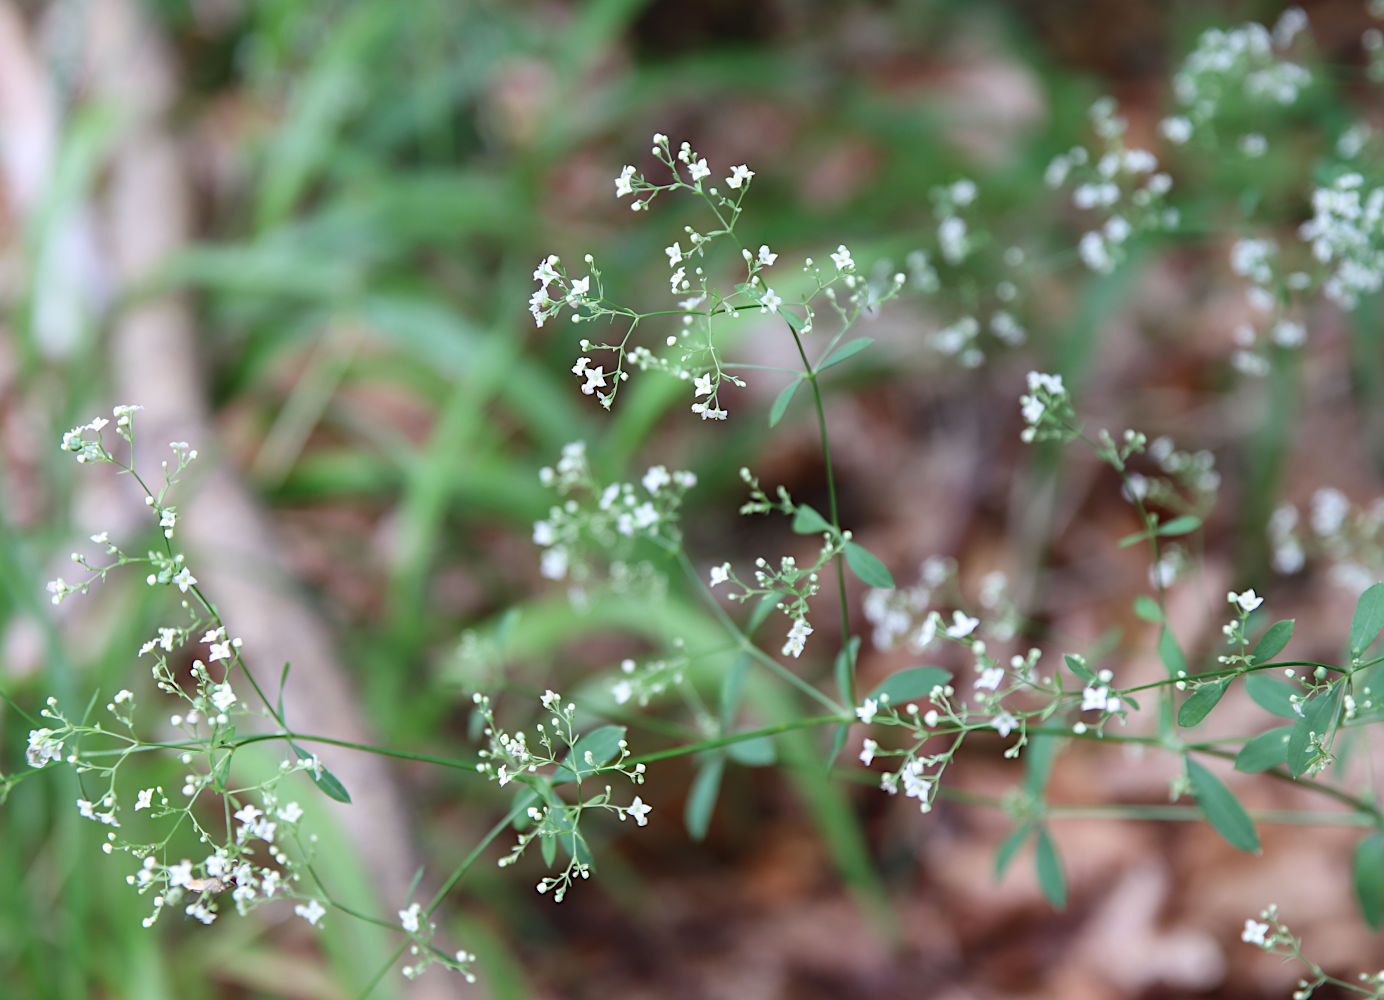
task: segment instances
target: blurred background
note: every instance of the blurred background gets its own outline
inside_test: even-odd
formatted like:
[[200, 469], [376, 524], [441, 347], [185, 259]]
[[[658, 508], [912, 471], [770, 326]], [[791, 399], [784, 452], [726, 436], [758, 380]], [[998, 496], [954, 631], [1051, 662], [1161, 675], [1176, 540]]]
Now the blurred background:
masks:
[[[1145, 553], [1115, 544], [1138, 526], [1114, 476], [1083, 455], [1022, 447], [1017, 401], [1028, 369], [1063, 371], [1092, 427], [1135, 428], [1214, 454], [1222, 485], [1203, 534], [1186, 543], [1168, 616], [1192, 658], [1215, 658], [1226, 590], [1255, 586], [1297, 629], [1294, 652], [1337, 657], [1361, 579], [1379, 579], [1381, 537], [1365, 515], [1347, 551], [1310, 552], [1296, 574], [1274, 573], [1268, 532], [1273, 510], [1332, 486], [1363, 512], [1384, 490], [1384, 367], [1377, 296], [1350, 314], [1308, 303], [1305, 348], [1271, 353], [1266, 374], [1248, 378], [1231, 362], [1249, 309], [1228, 248], [1249, 233], [1292, 236], [1321, 163], [1351, 124], [1380, 117], [1359, 39], [1372, 22], [1361, 3], [1309, 3], [1310, 37], [1296, 50], [1319, 84], [1271, 121], [1231, 108], [1273, 139], [1265, 157], [1171, 148], [1156, 127], [1175, 108], [1168, 79], [1205, 27], [1279, 18], [1282, 4], [1122, 2], [502, 2], [422, 0], [0, 0], [0, 688], [31, 712], [50, 694], [75, 708], [129, 686], [159, 716], [140, 647], [169, 609], [134, 577], [50, 608], [43, 590], [87, 535], [107, 529], [137, 552], [153, 537], [130, 483], [77, 467], [56, 448], [63, 431], [121, 403], [137, 403], [149, 469], [168, 440], [189, 440], [203, 455], [177, 502], [197, 574], [264, 678], [291, 662], [286, 711], [300, 730], [462, 760], [474, 759], [469, 692], [505, 693], [518, 720], [545, 687], [600, 698], [622, 656], [658, 654], [711, 620], [677, 580], [663, 601], [612, 591], [581, 611], [540, 576], [530, 528], [552, 502], [536, 476], [568, 440], [585, 439], [602, 475], [632, 480], [654, 462], [698, 473], [685, 527], [699, 566], [807, 549], [779, 523], [738, 518], [740, 465], [825, 510], [816, 426], [802, 402], [772, 434], [763, 417], [785, 378], [751, 378], [722, 426], [691, 418], [685, 385], [636, 378], [607, 415], [570, 375], [582, 329], [560, 322], [535, 330], [525, 307], [541, 256], [595, 254], [612, 300], [663, 308], [664, 247], [700, 218], [685, 198], [633, 218], [611, 184], [625, 162], [658, 177], [647, 147], [654, 131], [690, 141], [718, 172], [743, 161], [757, 172], [739, 231], [795, 261], [847, 244], [866, 273], [890, 274], [936, 243], [936, 187], [970, 177], [981, 191], [970, 219], [985, 252], [906, 291], [860, 329], [878, 342], [828, 385], [844, 522], [909, 585], [927, 556], [955, 559], [964, 606], [977, 606], [987, 573], [1004, 572], [1033, 642], [1102, 657], [1123, 685], [1161, 677], [1150, 629], [1129, 608], [1150, 587]], [[681, 759], [651, 767], [648, 828], [608, 823], [593, 835], [599, 874], [558, 905], [533, 893], [538, 859], [499, 871], [504, 834], [440, 909], [441, 939], [479, 953], [477, 986], [436, 971], [410, 987], [392, 970], [373, 996], [1115, 998], [1287, 996], [1300, 973], [1238, 941], [1244, 919], [1275, 901], [1316, 960], [1345, 978], [1384, 962], [1350, 897], [1351, 828], [1264, 823], [1262, 856], [1237, 855], [1203, 824], [1119, 820], [1111, 804], [1165, 804], [1176, 758], [1097, 747], [1064, 754], [1052, 783], [1071, 896], [1060, 913], [1043, 901], [1026, 856], [996, 881], [993, 854], [1012, 823], [995, 805], [1022, 777], [996, 740], [978, 740], [945, 781], [960, 794], [929, 815], [880, 793], [849, 752], [830, 779], [816, 737], [779, 745], [779, 766], [731, 759], [707, 836], [694, 842], [681, 823], [692, 767]], [[22, 780], [0, 814], [0, 994], [15, 998], [353, 997], [388, 958], [394, 940], [336, 914], [320, 933], [274, 907], [207, 927], [172, 918], [143, 930], [147, 902], [124, 884], [130, 861], [101, 854], [102, 830], [76, 816], [77, 779], [67, 772]], [[416, 870], [435, 889], [508, 806], [474, 773], [336, 752], [325, 758], [357, 800], [341, 809], [313, 800], [322, 878], [370, 913], [402, 908]], [[1111, 275], [1091, 274], [1076, 257], [1080, 220], [1042, 177], [1053, 155], [1091, 139], [1087, 108], [1103, 93], [1117, 98], [1131, 143], [1167, 157], [1185, 234], [1141, 242]], [[986, 342], [978, 364], [960, 365], [941, 332], [989, 308], [1006, 246], [1025, 248], [1017, 305], [1025, 343]], [[791, 366], [774, 324], [748, 319], [731, 334], [736, 360]], [[1319, 799], [1262, 779], [1234, 786], [1256, 810], [1322, 809]], [[825, 604], [800, 673], [827, 683], [840, 635]], [[1, 770], [20, 771], [27, 725], [0, 712]], [[860, 663], [866, 685], [917, 659], [869, 648]], [[765, 685], [746, 704], [760, 724], [795, 710]], [[1248, 701], [1217, 714], [1231, 735], [1264, 726]], [[178, 781], [176, 768], [149, 762], [138, 784]], [[676, 742], [635, 727], [638, 753]]]

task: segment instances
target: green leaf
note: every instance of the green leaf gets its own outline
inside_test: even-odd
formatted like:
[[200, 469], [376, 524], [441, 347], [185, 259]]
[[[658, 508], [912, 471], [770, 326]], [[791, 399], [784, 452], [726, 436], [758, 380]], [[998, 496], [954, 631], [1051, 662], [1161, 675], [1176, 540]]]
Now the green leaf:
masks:
[[1353, 885], [1357, 902], [1364, 920], [1373, 930], [1379, 931], [1384, 920], [1384, 837], [1377, 833], [1365, 838], [1358, 844], [1353, 857]]
[[1155, 600], [1147, 595], [1139, 595], [1134, 602], [1134, 609], [1137, 616], [1145, 621], [1153, 623], [1162, 623], [1164, 619], [1163, 611]]
[[1126, 548], [1145, 540], [1150, 537], [1147, 531], [1142, 531], [1125, 536], [1118, 540], [1117, 545], [1118, 548]]
[[1330, 732], [1338, 708], [1337, 693], [1341, 681], [1337, 681], [1328, 687], [1317, 692], [1301, 705], [1303, 712], [1295, 725], [1288, 744], [1288, 766], [1295, 777], [1300, 776], [1308, 770], [1319, 754], [1313, 746], [1312, 737], [1314, 733], [1320, 740]]
[[1208, 820], [1227, 842], [1239, 850], [1257, 852], [1260, 848], [1260, 842], [1252, 821], [1238, 801], [1223, 783], [1199, 763], [1189, 758], [1186, 762], [1188, 774], [1194, 794]]
[[[626, 727], [618, 725], [606, 725], [591, 731], [577, 740], [564, 763], [558, 766], [554, 772], [553, 779], [555, 783], [577, 780], [575, 771], [586, 775], [592, 769], [602, 766], [617, 756], [620, 750], [619, 744], [626, 736]], [[589, 752], [592, 761], [586, 761]]]
[[1177, 715], [1178, 725], [1185, 728], [1197, 725], [1205, 718], [1221, 699], [1229, 685], [1231, 678], [1226, 677], [1216, 681], [1200, 685], [1182, 704]]
[[797, 377], [779, 393], [769, 411], [768, 423], [771, 428], [777, 425], [784, 415], [792, 399], [804, 381], [801, 377]]
[[741, 765], [749, 767], [763, 767], [775, 763], [777, 756], [775, 744], [770, 736], [761, 736], [755, 738], [727, 745], [726, 750], [729, 756]]
[[1069, 669], [1081, 680], [1087, 685], [1095, 681], [1095, 675], [1084, 663], [1081, 659], [1071, 654], [1065, 654], [1064, 659]]
[[785, 308], [781, 307], [776, 312], [790, 327], [796, 333], [801, 333], [805, 325], [805, 321], [794, 313]]
[[557, 838], [549, 836], [539, 836], [542, 857], [546, 865], [550, 868], [554, 865], [556, 859], [557, 845]]
[[847, 564], [858, 578], [869, 586], [882, 589], [893, 589], [895, 585], [893, 578], [882, 562], [866, 549], [854, 541], [846, 540], [844, 544], [844, 553]]
[[1245, 678], [1245, 688], [1254, 702], [1272, 714], [1297, 721], [1300, 717], [1291, 700], [1294, 695], [1301, 693], [1294, 686], [1280, 679], [1261, 672], [1255, 672]]
[[796, 507], [792, 528], [794, 532], [800, 534], [814, 534], [824, 532], [832, 532], [832, 526], [814, 508], [806, 504], [801, 504]]
[[[351, 800], [349, 793], [344, 786], [319, 760], [317, 768], [308, 768], [307, 772], [317, 787], [330, 798], [336, 801], [349, 804]], [[288, 745], [293, 753], [301, 760], [313, 760], [313, 755], [304, 752], [290, 740]]]
[[998, 848], [995, 861], [995, 879], [1000, 880], [1017, 853], [1034, 828], [1028, 823], [1015, 828], [1005, 839]]
[[747, 654], [739, 654], [722, 676], [719, 694], [719, 711], [722, 728], [728, 728], [738, 709], [743, 695], [744, 683], [751, 665], [750, 658]]
[[1057, 752], [1060, 748], [1061, 742], [1055, 735], [1039, 733], [1030, 737], [1028, 746], [1023, 755], [1025, 763], [1024, 791], [1034, 799], [1040, 798], [1046, 788]]
[[277, 718], [282, 723], [284, 719], [284, 696], [286, 688], [286, 684], [290, 669], [290, 664], [287, 660], [282, 668], [277, 704]]
[[1294, 726], [1282, 726], [1257, 735], [1246, 742], [1237, 755], [1234, 762], [1234, 769], [1246, 773], [1260, 773], [1285, 764], [1287, 760], [1287, 750], [1289, 738]]
[[928, 697], [933, 689], [950, 681], [952, 674], [943, 668], [935, 666], [919, 666], [901, 670], [887, 678], [872, 693], [870, 697], [883, 702], [883, 696], [887, 695], [889, 706], [898, 707], [910, 701]]
[[1281, 620], [1276, 622], [1265, 631], [1251, 653], [1251, 662], [1256, 665], [1262, 664], [1270, 661], [1285, 647], [1292, 637], [1295, 625], [1295, 620]]
[[836, 727], [833, 735], [832, 744], [826, 762], [828, 771], [839, 756], [847, 740], [851, 724], [843, 722]]
[[1160, 658], [1171, 675], [1175, 677], [1186, 672], [1187, 667], [1185, 658], [1170, 628], [1165, 626], [1161, 633], [1158, 647]]
[[870, 338], [860, 338], [842, 346], [835, 351], [816, 368], [818, 373], [847, 360], [869, 347], [874, 341]]
[[839, 650], [835, 660], [834, 673], [840, 695], [844, 704], [854, 704], [854, 670], [862, 638], [854, 636]]
[[1355, 608], [1350, 631], [1350, 654], [1353, 659], [1359, 659], [1376, 639], [1384, 625], [1384, 583], [1376, 583], [1365, 590], [1361, 595]]
[[1039, 829], [1035, 855], [1036, 870], [1039, 883], [1044, 895], [1055, 908], [1064, 909], [1067, 901], [1067, 884], [1060, 857], [1047, 829], [1044, 827]]
[[1180, 536], [1191, 533], [1199, 529], [1202, 524], [1202, 518], [1190, 515], [1180, 516], [1160, 525], [1157, 530], [1157, 535], [1164, 537]]
[[705, 838], [718, 796], [726, 758], [720, 754], [713, 754], [704, 758], [690, 786], [684, 812], [684, 824], [689, 836], [696, 842]]

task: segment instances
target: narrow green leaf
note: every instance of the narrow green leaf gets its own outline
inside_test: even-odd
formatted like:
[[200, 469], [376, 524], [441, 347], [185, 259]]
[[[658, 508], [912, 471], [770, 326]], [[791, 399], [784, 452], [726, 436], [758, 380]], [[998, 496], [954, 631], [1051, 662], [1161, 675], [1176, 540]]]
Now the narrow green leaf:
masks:
[[839, 693], [844, 704], [854, 704], [854, 671], [861, 642], [861, 637], [854, 636], [839, 650], [835, 660], [834, 673]]
[[730, 744], [726, 747], [727, 754], [738, 763], [748, 767], [764, 767], [775, 763], [777, 756], [775, 744], [770, 736], [762, 736], [741, 742]]
[[1287, 645], [1293, 634], [1296, 620], [1280, 620], [1269, 627], [1263, 634], [1251, 653], [1251, 662], [1257, 665], [1269, 662]]
[[1157, 530], [1158, 535], [1164, 537], [1170, 537], [1188, 534], [1198, 530], [1202, 524], [1202, 518], [1190, 515], [1185, 515], [1174, 518], [1160, 525]]
[[542, 857], [546, 866], [551, 868], [556, 861], [557, 841], [555, 837], [540, 836], [539, 838]]
[[1137, 616], [1145, 621], [1153, 623], [1162, 623], [1164, 619], [1162, 610], [1154, 599], [1146, 595], [1139, 595], [1134, 602], [1134, 609]]
[[786, 322], [795, 333], [801, 333], [805, 324], [805, 320], [786, 308], [780, 307], [777, 311], [778, 315]]
[[1376, 583], [1365, 590], [1359, 598], [1353, 616], [1350, 632], [1350, 654], [1353, 659], [1359, 659], [1374, 642], [1384, 627], [1384, 583]]
[[1081, 680], [1087, 685], [1095, 680], [1095, 675], [1084, 663], [1081, 659], [1071, 654], [1065, 654], [1064, 659], [1069, 669]]
[[1067, 901], [1067, 883], [1059, 854], [1047, 828], [1043, 827], [1039, 829], [1035, 855], [1036, 870], [1039, 883], [1044, 895], [1056, 909], [1064, 909]]
[[1208, 820], [1227, 842], [1238, 849], [1257, 853], [1260, 848], [1260, 842], [1252, 821], [1238, 801], [1225, 785], [1209, 771], [1197, 762], [1189, 758], [1186, 762], [1188, 774], [1194, 794]]
[[938, 666], [919, 666], [901, 670], [888, 677], [872, 693], [870, 697], [883, 702], [883, 696], [887, 695], [889, 705], [897, 708], [908, 702], [928, 697], [934, 688], [947, 684], [953, 676], [950, 672]]
[[1031, 825], [1025, 824], [1017, 827], [1006, 837], [997, 850], [995, 862], [995, 880], [1001, 879], [1020, 848], [1033, 830]]
[[1287, 764], [1294, 776], [1300, 776], [1309, 769], [1318, 756], [1318, 750], [1314, 747], [1312, 736], [1316, 736], [1319, 743], [1330, 732], [1338, 708], [1337, 693], [1341, 682], [1339, 681], [1318, 692], [1301, 704], [1302, 712], [1289, 739]]
[[801, 377], [797, 377], [779, 393], [769, 411], [768, 422], [771, 428], [777, 425], [784, 415], [792, 399], [804, 381]]
[[1267, 711], [1276, 716], [1297, 721], [1300, 717], [1291, 700], [1294, 695], [1300, 693], [1299, 689], [1280, 679], [1261, 672], [1257, 672], [1248, 675], [1245, 679], [1245, 687], [1252, 700]]
[[1039, 733], [1030, 737], [1028, 746], [1023, 755], [1025, 763], [1025, 773], [1024, 790], [1031, 797], [1038, 800], [1046, 789], [1056, 755], [1062, 743], [1055, 735]]
[[1221, 699], [1229, 685], [1231, 678], [1227, 677], [1214, 682], [1205, 683], [1198, 687], [1180, 706], [1177, 716], [1178, 725], [1185, 728], [1197, 725], [1205, 718]]
[[347, 790], [337, 777], [324, 766], [318, 772], [310, 771], [314, 782], [321, 791], [330, 798], [336, 801], [348, 804], [352, 801]]
[[1353, 887], [1362, 917], [1373, 930], [1379, 931], [1384, 920], [1384, 837], [1377, 833], [1364, 838], [1357, 846], [1353, 858]]
[[722, 728], [729, 727], [739, 707], [743, 695], [744, 683], [750, 669], [751, 661], [748, 654], [740, 654], [732, 662], [730, 666], [722, 676], [719, 695], [719, 711]]
[[696, 842], [705, 839], [719, 793], [725, 762], [724, 756], [720, 754], [711, 754], [703, 760], [690, 786], [684, 810], [684, 824], [689, 836]]
[[854, 541], [846, 540], [844, 544], [844, 553], [847, 564], [858, 578], [869, 586], [882, 589], [893, 589], [895, 585], [893, 578], [882, 562], [865, 548]]
[[1158, 646], [1160, 658], [1171, 675], [1176, 676], [1187, 671], [1187, 667], [1185, 658], [1170, 628], [1165, 626], [1161, 633]]
[[281, 674], [277, 704], [277, 718], [282, 722], [284, 719], [284, 696], [286, 688], [286, 684], [290, 669], [290, 663], [286, 661], [282, 670]]
[[841, 346], [817, 367], [817, 371], [820, 372], [843, 362], [854, 356], [869, 347], [874, 341], [870, 338], [860, 338]]
[[840, 755], [843, 749], [849, 733], [850, 723], [841, 723], [835, 729], [830, 750], [826, 760], [828, 772], [832, 765]]
[[1117, 545], [1118, 548], [1126, 548], [1138, 543], [1149, 538], [1149, 534], [1145, 530], [1125, 536], [1118, 540]]
[[1288, 741], [1294, 726], [1282, 726], [1257, 735], [1246, 742], [1237, 755], [1234, 762], [1234, 769], [1246, 773], [1260, 773], [1285, 764], [1287, 760]]
[[833, 531], [832, 526], [814, 508], [806, 504], [799, 504], [796, 508], [791, 530], [799, 534], [813, 534]]

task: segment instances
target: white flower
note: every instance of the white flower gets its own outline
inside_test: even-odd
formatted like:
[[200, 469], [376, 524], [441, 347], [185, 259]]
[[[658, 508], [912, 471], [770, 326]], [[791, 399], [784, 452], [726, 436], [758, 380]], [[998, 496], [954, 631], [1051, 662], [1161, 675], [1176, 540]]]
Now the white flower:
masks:
[[710, 175], [711, 171], [707, 164], [706, 158], [700, 158], [694, 163], [689, 164], [689, 173], [691, 180], [695, 183]]
[[167, 870], [169, 889], [187, 885], [192, 878], [192, 864], [190, 860], [184, 859], [177, 865], [169, 866]]
[[1232, 592], [1228, 593], [1227, 598], [1229, 602], [1236, 605], [1245, 613], [1252, 612], [1262, 604], [1263, 599], [1256, 594], [1254, 590], [1250, 589], [1239, 594]]
[[852, 271], [856, 268], [850, 253], [845, 245], [839, 245], [836, 251], [831, 253], [830, 256], [838, 271], [843, 272]]
[[278, 817], [285, 822], [290, 823], [295, 823], [303, 816], [303, 811], [298, 803], [294, 801], [277, 810]]
[[181, 592], [186, 593], [193, 586], [197, 583], [196, 578], [192, 576], [187, 567], [183, 567], [172, 579], [172, 582], [177, 585]]
[[671, 483], [672, 479], [665, 466], [659, 465], [648, 469], [640, 481], [649, 494], [657, 494], [662, 487]]
[[766, 289], [765, 293], [761, 296], [759, 300], [765, 311], [776, 312], [783, 301], [780, 296], [771, 289]]
[[26, 759], [30, 766], [36, 769], [41, 768], [51, 761], [61, 761], [63, 746], [62, 741], [53, 738], [53, 733], [51, 729], [44, 728], [30, 731], [28, 738], [28, 748], [26, 752]]
[[1083, 691], [1082, 711], [1094, 710], [1099, 711], [1107, 711], [1113, 701], [1118, 708], [1118, 699], [1111, 698], [1108, 687], [1104, 686], [1088, 685]]
[[1001, 737], [1007, 737], [1017, 724], [1018, 720], [1011, 714], [1007, 711], [1003, 711], [992, 719], [990, 725], [998, 731]]
[[629, 681], [625, 680], [620, 680], [611, 687], [612, 694], [617, 704], [622, 705], [627, 703], [633, 695], [633, 687]]
[[647, 814], [652, 811], [651, 806], [643, 802], [638, 795], [633, 800], [630, 806], [626, 808], [623, 815], [629, 816], [633, 816], [637, 825], [642, 827], [647, 824]]
[[956, 639], [964, 638], [972, 633], [979, 624], [979, 619], [969, 616], [958, 610], [953, 613], [953, 624], [946, 629], [947, 636]]
[[678, 291], [684, 282], [685, 274], [685, 269], [679, 266], [670, 277], [670, 290], [674, 292]]
[[315, 927], [319, 926], [319, 922], [326, 912], [325, 908], [314, 898], [306, 905], [299, 904], [294, 907], [294, 912], [306, 920]]
[[593, 369], [587, 369], [584, 373], [586, 381], [581, 390], [585, 394], [590, 395], [594, 393], [597, 388], [602, 388], [606, 387], [606, 376], [604, 372], [603, 365]]
[[135, 811], [139, 811], [143, 809], [150, 808], [152, 804], [152, 797], [156, 788], [151, 787], [137, 792], [137, 799], [135, 807]]
[[570, 290], [566, 298], [567, 303], [575, 305], [588, 295], [590, 286], [590, 276], [588, 276], [572, 281]]
[[694, 378], [694, 397], [709, 396], [713, 393], [713, 383], [712, 374], [709, 372]]
[[805, 646], [806, 639], [814, 631], [804, 618], [798, 618], [794, 622], [787, 635], [787, 640], [782, 649], [783, 655], [791, 655], [796, 658], [800, 656]]
[[1268, 945], [1266, 935], [1270, 928], [1269, 924], [1250, 919], [1246, 919], [1244, 928], [1241, 936], [1242, 941], [1264, 947]]
[[862, 741], [862, 749], [858, 757], [864, 765], [870, 766], [880, 745], [873, 739], [867, 738]]
[[731, 175], [726, 178], [726, 185], [732, 189], [739, 190], [742, 184], [754, 176], [754, 171], [750, 170], [746, 165], [742, 164], [732, 168]]
[[669, 259], [669, 267], [675, 267], [683, 260], [683, 256], [679, 241], [664, 249]]
[[221, 683], [211, 689], [211, 699], [213, 703], [220, 712], [225, 712], [236, 702], [237, 697], [228, 683]]
[[778, 254], [771, 251], [768, 245], [761, 245], [758, 251], [756, 260], [760, 265], [765, 267], [773, 265], [777, 259]]
[[712, 567], [710, 571], [710, 587], [714, 587], [729, 580], [730, 576], [730, 563], [727, 561], [718, 566]]
[[995, 691], [1003, 679], [1005, 672], [1003, 667], [995, 666], [983, 671], [974, 684], [975, 689], [979, 690], [984, 689]]
[[868, 724], [873, 720], [878, 711], [879, 703], [877, 699], [873, 698], [867, 698], [860, 706], [856, 708], [855, 713], [861, 722]]
[[422, 913], [420, 904], [414, 902], [407, 909], [398, 911], [402, 929], [411, 934], [418, 932]]
[[560, 258], [556, 255], [550, 255], [540, 263], [533, 273], [533, 279], [541, 282], [543, 290], [547, 288], [551, 282], [557, 279], [559, 275], [555, 268]]
[[631, 165], [625, 165], [620, 174], [615, 180], [617, 198], [632, 194], [632, 179], [635, 174], [635, 168]]

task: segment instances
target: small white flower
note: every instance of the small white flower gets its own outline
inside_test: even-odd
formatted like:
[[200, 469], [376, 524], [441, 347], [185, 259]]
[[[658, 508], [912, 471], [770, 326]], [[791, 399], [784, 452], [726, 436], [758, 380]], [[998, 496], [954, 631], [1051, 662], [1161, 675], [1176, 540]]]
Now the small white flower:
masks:
[[879, 744], [873, 739], [867, 738], [862, 741], [862, 749], [858, 757], [865, 766], [870, 766], [879, 748]]
[[873, 698], [867, 698], [861, 705], [856, 708], [855, 712], [860, 721], [867, 724], [871, 723], [878, 711], [879, 705], [878, 700]]
[[327, 910], [314, 898], [306, 905], [299, 904], [294, 907], [294, 912], [306, 920], [315, 927], [319, 925], [321, 919], [325, 914]]
[[683, 259], [683, 254], [679, 242], [676, 242], [665, 249], [665, 253], [668, 257], [670, 267], [676, 267]]
[[783, 301], [780, 296], [771, 289], [766, 289], [765, 293], [761, 296], [759, 300], [765, 311], [772, 312], [776, 312]]
[[152, 798], [156, 788], [151, 787], [137, 792], [137, 798], [135, 808], [135, 812], [151, 807], [152, 803]]
[[192, 575], [187, 567], [183, 567], [171, 580], [184, 594], [198, 582]]
[[411, 934], [418, 932], [422, 914], [420, 904], [414, 902], [407, 909], [398, 911], [402, 929]]
[[606, 375], [602, 365], [592, 369], [587, 369], [584, 373], [586, 381], [580, 390], [585, 394], [590, 395], [594, 393], [597, 388], [602, 388], [606, 387]]
[[984, 670], [973, 684], [976, 690], [988, 689], [992, 691], [996, 690], [1003, 679], [1005, 674], [1004, 667], [994, 666]]
[[839, 245], [836, 251], [831, 253], [830, 256], [838, 271], [843, 272], [854, 271], [855, 265], [850, 253], [845, 245]]
[[726, 182], [727, 186], [734, 190], [740, 189], [741, 185], [755, 175], [746, 165], [742, 164], [737, 166], [732, 167], [731, 175], [726, 178]]
[[702, 375], [694, 377], [694, 397], [709, 396], [713, 393], [713, 381], [712, 374], [708, 372]]
[[570, 290], [565, 300], [570, 304], [574, 305], [585, 299], [589, 292], [590, 286], [590, 276], [588, 276], [572, 281]]
[[1229, 602], [1236, 605], [1245, 613], [1252, 612], [1262, 604], [1263, 599], [1257, 595], [1255, 590], [1251, 589], [1239, 594], [1232, 592], [1228, 593], [1227, 598]]
[[698, 183], [701, 179], [710, 175], [711, 171], [707, 164], [706, 158], [700, 158], [694, 163], [689, 164], [689, 176], [694, 183]]
[[1108, 688], [1104, 686], [1087, 685], [1083, 691], [1082, 712], [1091, 710], [1102, 711], [1106, 709], [1110, 699]]
[[615, 180], [617, 198], [632, 194], [632, 180], [635, 174], [635, 168], [631, 165], [625, 165], [620, 174]]
[[718, 566], [712, 567], [710, 571], [710, 580], [709, 587], [714, 587], [729, 580], [730, 576], [730, 563], [727, 561]]
[[237, 696], [228, 683], [221, 683], [211, 689], [211, 699], [213, 703], [220, 712], [225, 712], [237, 701]]
[[675, 293], [679, 291], [684, 282], [686, 272], [684, 268], [678, 267], [670, 277], [670, 290]]
[[787, 640], [782, 649], [782, 654], [799, 657], [804, 650], [807, 637], [814, 631], [805, 618], [798, 618], [794, 622], [787, 635]]
[[662, 487], [672, 482], [672, 478], [665, 466], [659, 465], [648, 469], [640, 481], [648, 493], [656, 495]]
[[756, 260], [761, 266], [765, 267], [772, 266], [777, 260], [778, 254], [771, 251], [768, 245], [761, 245], [758, 251]]
[[630, 806], [625, 809], [624, 815], [633, 816], [638, 826], [643, 826], [647, 825], [647, 814], [652, 811], [652, 807], [643, 802], [638, 795], [633, 800]]
[[1246, 919], [1244, 928], [1241, 936], [1242, 941], [1263, 947], [1267, 945], [1267, 932], [1271, 929], [1269, 924], [1251, 919]]
[[992, 719], [990, 725], [998, 731], [1001, 737], [1007, 737], [1017, 724], [1018, 720], [1013, 715], [1007, 711], [1003, 711]]
[[303, 816], [303, 811], [298, 803], [294, 801], [277, 810], [278, 817], [285, 822], [290, 823], [295, 823]]
[[958, 610], [953, 613], [953, 624], [946, 629], [947, 636], [956, 639], [964, 638], [974, 632], [979, 623], [979, 619], [965, 614]]
[[533, 279], [541, 282], [544, 290], [560, 276], [554, 267], [559, 263], [558, 255], [550, 255], [540, 263], [533, 273]]

